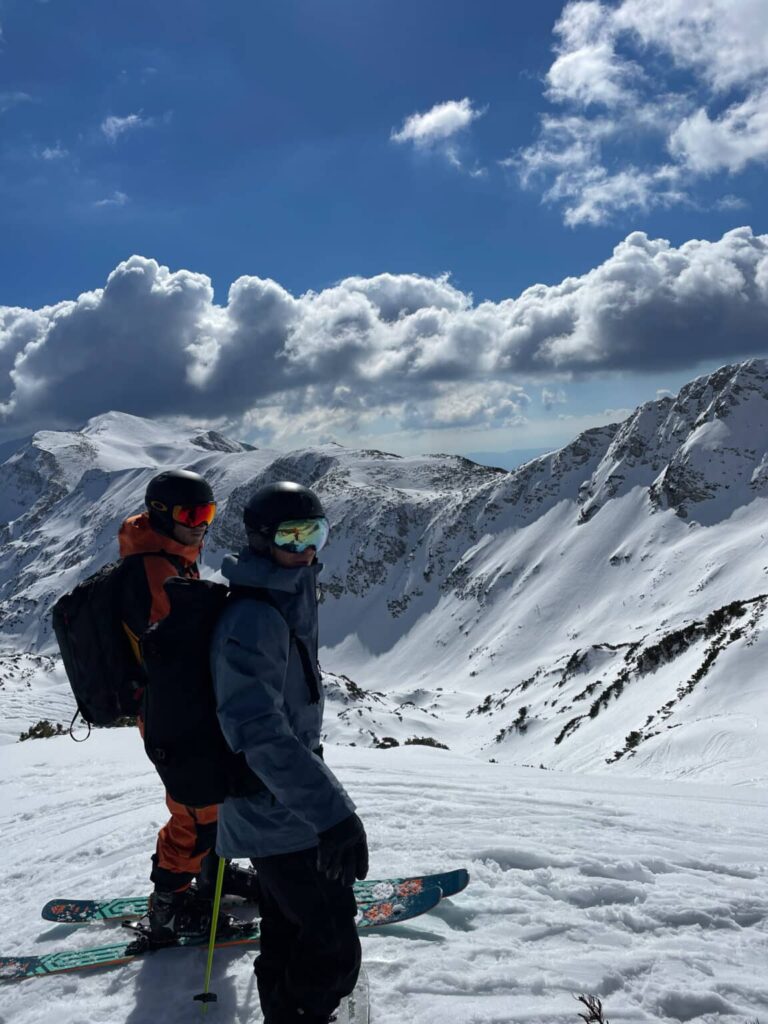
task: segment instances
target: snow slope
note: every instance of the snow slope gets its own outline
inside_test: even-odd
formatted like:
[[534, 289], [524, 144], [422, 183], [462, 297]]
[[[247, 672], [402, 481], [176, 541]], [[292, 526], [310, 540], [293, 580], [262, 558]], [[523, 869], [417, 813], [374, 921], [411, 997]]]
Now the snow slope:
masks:
[[[468, 866], [472, 877], [468, 890], [418, 920], [364, 934], [362, 950], [372, 983], [373, 1019], [377, 1024], [567, 1024], [578, 1024], [576, 992], [599, 994], [611, 1024], [634, 1021], [704, 1024], [743, 1024], [768, 1017], [768, 811], [763, 790], [615, 777], [598, 777], [493, 764], [452, 752], [416, 748], [385, 750], [337, 748], [327, 749], [329, 763], [347, 785], [370, 832], [372, 876]], [[146, 892], [150, 853], [165, 812], [160, 787], [132, 729], [96, 733], [84, 746], [59, 738], [0, 747], [3, 773], [2, 818], [4, 883], [0, 890], [0, 951], [4, 954], [41, 953], [110, 941], [115, 927], [53, 927], [39, 919], [41, 904], [53, 897], [134, 895]], [[197, 1020], [200, 1011], [190, 998], [203, 987], [204, 950], [171, 950], [120, 968], [38, 979], [1, 986], [0, 1019], [15, 1024], [155, 1024]], [[232, 949], [217, 951], [212, 984], [220, 999], [207, 1016], [212, 1023], [260, 1021], [250, 952]]]
[[676, 397], [645, 404], [623, 423], [585, 432], [564, 448], [506, 474], [450, 455], [408, 458], [329, 445], [287, 453], [256, 450], [210, 431], [199, 433], [114, 412], [96, 418], [79, 432], [40, 432], [0, 466], [0, 737], [9, 741], [40, 716], [67, 722], [72, 705], [52, 647], [48, 611], [56, 596], [115, 556], [115, 534], [123, 516], [139, 509], [146, 483], [161, 467], [185, 465], [210, 477], [221, 509], [206, 545], [205, 572], [214, 575], [225, 552], [242, 544], [241, 510], [250, 493], [264, 482], [287, 477], [309, 484], [322, 496], [332, 523], [332, 542], [324, 552], [321, 624], [330, 694], [327, 738], [334, 743], [376, 746], [427, 738], [486, 760], [616, 775], [637, 774], [763, 785], [768, 781], [768, 692], [762, 683], [768, 595], [768, 361], [752, 360], [691, 382]]

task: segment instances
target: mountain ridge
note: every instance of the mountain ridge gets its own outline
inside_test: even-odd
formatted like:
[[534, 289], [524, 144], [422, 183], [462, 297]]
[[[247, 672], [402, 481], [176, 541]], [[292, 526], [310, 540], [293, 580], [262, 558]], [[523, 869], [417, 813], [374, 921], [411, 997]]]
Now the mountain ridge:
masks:
[[[116, 555], [115, 534], [122, 517], [140, 509], [145, 482], [163, 466], [182, 465], [204, 473], [213, 485], [220, 510], [207, 542], [203, 571], [215, 575], [224, 552], [242, 545], [241, 507], [260, 484], [286, 477], [316, 487], [330, 515], [333, 541], [323, 554], [322, 623], [328, 678], [354, 680], [343, 714], [330, 716], [329, 740], [370, 744], [419, 737], [498, 758], [585, 770], [638, 770], [707, 774], [684, 735], [699, 721], [721, 717], [726, 674], [742, 663], [753, 674], [764, 619], [767, 566], [756, 562], [768, 494], [768, 361], [751, 359], [690, 382], [677, 396], [643, 404], [623, 422], [586, 431], [567, 445], [508, 472], [450, 455], [406, 457], [327, 444], [286, 453], [254, 448], [218, 434], [111, 412], [94, 418], [80, 431], [41, 431], [0, 466], [0, 639], [6, 654], [49, 657], [53, 650], [46, 614], [57, 595]], [[636, 661], [686, 628], [691, 640], [650, 673], [619, 665], [617, 651], [633, 648]], [[750, 692], [731, 694], [735, 714], [753, 716], [756, 735], [765, 736], [765, 698], [755, 696]], [[711, 636], [697, 626], [735, 603], [749, 609]], [[737, 757], [739, 778], [768, 778], [761, 756]], [[580, 696], [559, 679], [562, 668], [584, 657], [591, 651], [579, 672]], [[707, 661], [707, 668], [691, 691], [675, 696]], [[510, 718], [508, 705], [516, 692], [527, 695]], [[623, 688], [610, 688], [628, 670]], [[488, 711], [469, 714], [487, 702]]]

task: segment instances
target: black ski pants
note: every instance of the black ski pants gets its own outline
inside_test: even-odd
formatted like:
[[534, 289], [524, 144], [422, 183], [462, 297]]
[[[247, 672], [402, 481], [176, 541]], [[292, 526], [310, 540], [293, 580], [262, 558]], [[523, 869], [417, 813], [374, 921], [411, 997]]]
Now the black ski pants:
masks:
[[356, 907], [353, 889], [328, 879], [317, 871], [317, 847], [307, 850], [251, 860], [259, 875], [261, 927], [260, 954], [254, 963], [264, 1024], [326, 1024], [343, 997], [353, 992], [361, 964], [361, 948], [355, 919]]

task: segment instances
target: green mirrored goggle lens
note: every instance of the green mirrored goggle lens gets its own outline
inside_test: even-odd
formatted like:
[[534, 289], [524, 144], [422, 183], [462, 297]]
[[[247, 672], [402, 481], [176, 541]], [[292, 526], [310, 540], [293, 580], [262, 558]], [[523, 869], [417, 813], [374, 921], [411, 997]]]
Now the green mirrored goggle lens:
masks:
[[313, 546], [318, 553], [322, 549], [328, 540], [329, 532], [329, 523], [324, 517], [285, 521], [277, 526], [273, 539], [275, 545], [285, 551], [296, 553], [301, 553]]

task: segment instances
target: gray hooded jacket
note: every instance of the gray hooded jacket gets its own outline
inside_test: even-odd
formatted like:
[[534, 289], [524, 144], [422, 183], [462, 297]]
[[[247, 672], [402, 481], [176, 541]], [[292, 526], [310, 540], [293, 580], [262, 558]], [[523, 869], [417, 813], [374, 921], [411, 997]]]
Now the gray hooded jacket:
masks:
[[351, 814], [355, 806], [330, 769], [312, 751], [320, 745], [323, 708], [322, 683], [319, 704], [312, 701], [299, 650], [290, 639], [290, 631], [302, 640], [314, 662], [318, 653], [316, 579], [320, 566], [285, 569], [246, 548], [237, 556], [226, 556], [221, 571], [233, 586], [266, 588], [279, 611], [265, 601], [241, 599], [226, 608], [215, 629], [211, 650], [211, 664], [221, 728], [232, 750], [242, 753], [268, 789], [248, 797], [227, 798], [220, 808], [216, 852], [225, 857], [265, 857], [309, 848], [317, 844], [317, 834]]

